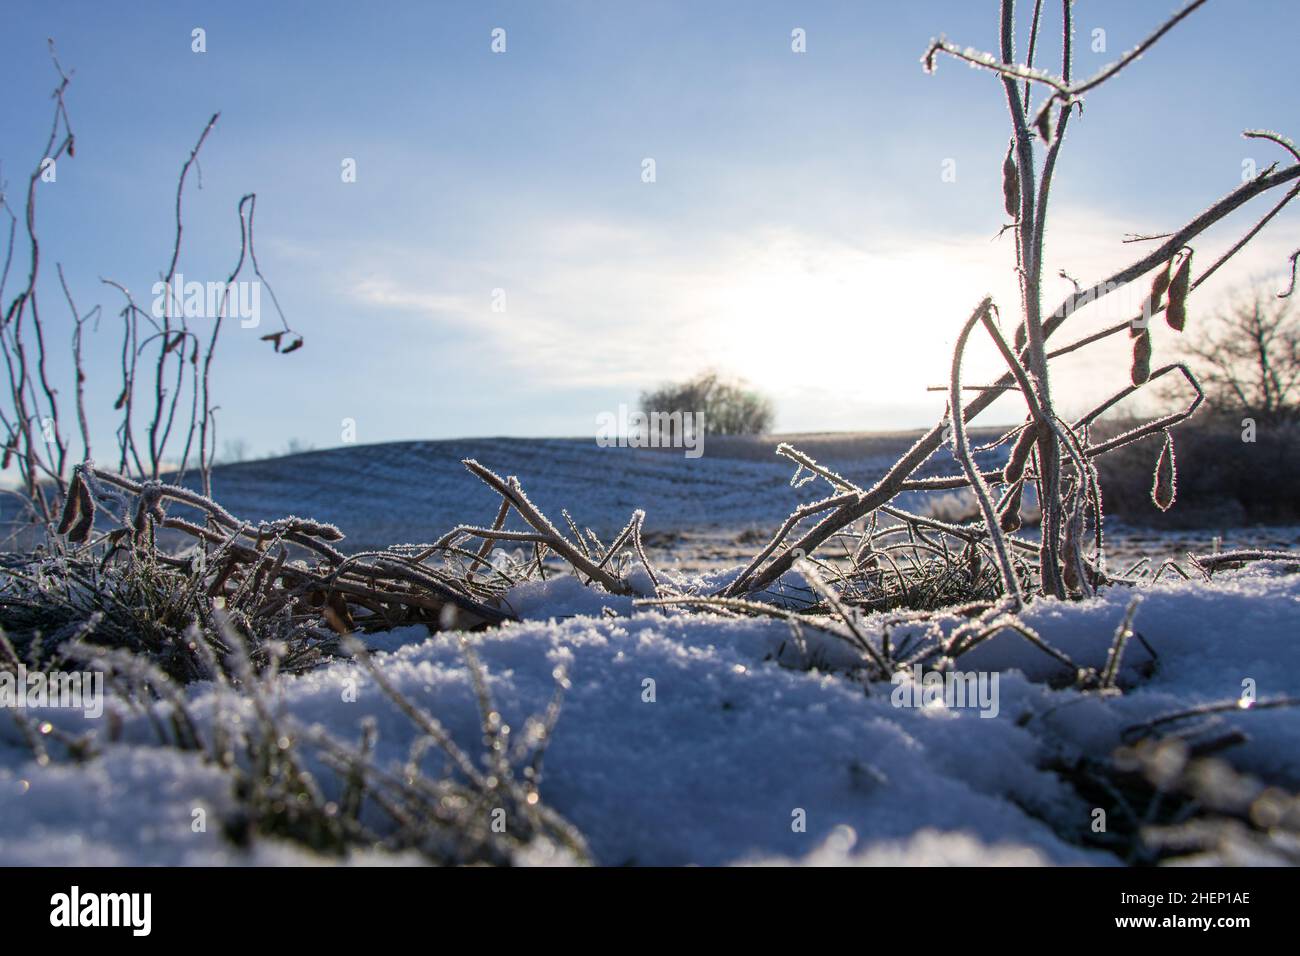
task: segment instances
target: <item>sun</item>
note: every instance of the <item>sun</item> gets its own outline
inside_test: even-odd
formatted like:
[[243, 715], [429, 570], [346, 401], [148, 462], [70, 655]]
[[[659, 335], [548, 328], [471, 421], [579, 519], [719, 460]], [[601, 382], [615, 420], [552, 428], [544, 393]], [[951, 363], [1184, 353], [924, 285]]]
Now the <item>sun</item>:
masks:
[[[986, 290], [982, 282], [995, 271], [963, 250], [939, 268], [933, 247], [857, 248], [805, 237], [781, 236], [769, 239], [728, 264], [702, 293], [713, 321], [698, 331], [699, 346], [729, 372], [766, 387], [809, 388], [834, 382], [838, 393], [860, 402], [917, 398], [925, 385], [946, 383], [955, 334], [961, 319]], [[994, 359], [975, 350], [970, 355], [967, 376], [971, 382], [995, 369]]]

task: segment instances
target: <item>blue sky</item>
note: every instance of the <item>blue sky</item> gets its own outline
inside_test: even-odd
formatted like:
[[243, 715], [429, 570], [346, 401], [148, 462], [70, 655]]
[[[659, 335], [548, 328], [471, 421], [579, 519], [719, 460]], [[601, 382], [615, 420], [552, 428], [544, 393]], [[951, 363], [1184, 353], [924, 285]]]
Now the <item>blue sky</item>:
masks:
[[[1016, 308], [1009, 236], [992, 241], [1003, 221], [999, 174], [1007, 136], [1006, 107], [997, 81], [949, 59], [927, 77], [918, 60], [933, 35], [992, 50], [997, 36], [992, 2], [835, 3], [138, 3], [10, 1], [0, 42], [0, 162], [15, 202], [48, 130], [53, 79], [44, 41], [50, 35], [74, 78], [68, 97], [78, 151], [39, 192], [47, 322], [65, 323], [52, 266], [61, 261], [81, 307], [117, 305], [98, 277], [116, 277], [144, 298], [170, 254], [175, 177], [209, 114], [223, 114], [202, 155], [202, 189], [186, 193], [186, 243], [180, 266], [187, 279], [224, 279], [237, 253], [236, 201], [246, 191], [258, 193], [258, 254], [305, 349], [276, 357], [254, 330], [230, 330], [216, 376], [222, 433], [267, 453], [294, 439], [323, 448], [339, 443], [344, 417], [362, 442], [474, 435], [594, 435], [596, 415], [635, 401], [639, 390], [709, 367], [746, 377], [776, 398], [779, 430], [910, 428], [932, 422], [943, 401], [924, 387], [942, 382], [955, 329], [983, 294], [993, 292], [1009, 316]], [[1294, 5], [1287, 0], [1212, 0], [1114, 83], [1092, 94], [1061, 159], [1045, 274], [1098, 279], [1133, 255], [1123, 233], [1168, 231], [1237, 185], [1248, 158], [1262, 167], [1281, 157], [1275, 147], [1239, 138], [1244, 127], [1300, 133], [1293, 87]], [[1076, 2], [1076, 75], [1090, 74], [1120, 56], [1174, 9], [1170, 2]], [[1251, 276], [1277, 277], [1298, 236], [1293, 212], [1263, 235], [1256, 249], [1199, 294], [1203, 310]], [[90, 348], [91, 406], [97, 429], [110, 434], [119, 342], [108, 319]], [[1107, 351], [1058, 375], [1068, 408], [1124, 384], [1123, 356]], [[1211, 256], [1265, 207], [1256, 204], [1197, 247]], [[1058, 4], [1048, 2], [1046, 56], [1054, 63]], [[992, 355], [973, 355], [970, 381], [995, 367]], [[1078, 314], [1079, 333], [1115, 316]], [[790, 51], [793, 28], [806, 30], [807, 53]], [[491, 30], [506, 29], [506, 53], [491, 52]], [[191, 52], [193, 28], [206, 30], [207, 53]], [[343, 159], [356, 160], [357, 182], [342, 183]], [[641, 179], [645, 157], [656, 160], [656, 182]], [[505, 312], [492, 311], [494, 289], [505, 290]], [[1105, 52], [1093, 52], [1093, 30], [1105, 30]], [[941, 178], [946, 159], [955, 162], [956, 181]], [[1053, 279], [1049, 307], [1068, 289]]]

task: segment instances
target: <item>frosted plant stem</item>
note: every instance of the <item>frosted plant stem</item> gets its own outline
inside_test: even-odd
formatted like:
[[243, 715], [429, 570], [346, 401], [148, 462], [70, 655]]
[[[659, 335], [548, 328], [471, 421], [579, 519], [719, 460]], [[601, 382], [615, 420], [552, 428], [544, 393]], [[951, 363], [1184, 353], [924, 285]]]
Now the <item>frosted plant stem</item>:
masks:
[[969, 336], [975, 325], [987, 316], [992, 307], [992, 299], [985, 297], [963, 327], [955, 345], [951, 369], [950, 402], [954, 449], [954, 454], [965, 471], [983, 514], [990, 540], [999, 564], [1005, 594], [1011, 599], [1013, 610], [1019, 610], [1025, 603], [1000, 526], [997, 513], [989, 490], [971, 456], [965, 425], [960, 409], [960, 372], [963, 355]]

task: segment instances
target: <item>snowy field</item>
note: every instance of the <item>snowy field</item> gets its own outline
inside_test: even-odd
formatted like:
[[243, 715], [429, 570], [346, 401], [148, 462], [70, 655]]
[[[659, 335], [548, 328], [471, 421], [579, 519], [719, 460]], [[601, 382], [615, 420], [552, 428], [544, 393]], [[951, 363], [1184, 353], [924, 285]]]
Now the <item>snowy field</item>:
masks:
[[[1110, 758], [1129, 728], [1181, 710], [1239, 699], [1248, 681], [1261, 702], [1300, 695], [1300, 578], [1283, 562], [1217, 574], [1213, 585], [1170, 578], [1144, 590], [1115, 694], [1060, 689], [1061, 664], [1013, 632], [1004, 632], [960, 659], [961, 669], [997, 677], [994, 706], [909, 705], [908, 686], [865, 685], [843, 672], [839, 642], [807, 630], [800, 644], [785, 621], [633, 608], [631, 600], [584, 588], [571, 576], [518, 585], [507, 599], [522, 620], [472, 636], [497, 709], [514, 728], [545, 709], [561, 678], [568, 684], [540, 787], [545, 802], [582, 832], [595, 862], [608, 865], [789, 863], [1114, 865], [1123, 861], [1091, 837], [1095, 805], [1065, 768]], [[719, 584], [799, 498], [786, 463], [759, 457], [748, 443], [719, 443], [693, 462], [673, 453], [596, 449], [589, 442], [498, 439], [353, 448], [229, 466], [216, 473], [216, 496], [235, 514], [252, 519], [295, 513], [338, 523], [352, 548], [431, 539], [460, 521], [490, 522], [494, 497], [457, 464], [471, 455], [500, 474], [518, 474], [535, 503], [609, 535], [638, 507], [648, 510], [647, 531], [679, 588], [703, 592]], [[0, 719], [0, 864], [307, 863], [306, 852], [267, 839], [237, 850], [215, 825], [195, 833], [195, 810], [218, 819], [233, 806], [227, 779], [194, 756], [156, 743], [150, 717], [112, 701], [104, 719], [55, 708], [27, 715], [56, 732], [93, 735], [99, 755], [85, 762], [36, 759], [15, 723]], [[272, 706], [291, 724], [355, 741], [365, 717], [377, 721], [379, 763], [402, 763], [415, 731], [353, 662], [341, 661], [303, 675], [278, 677]], [[451, 637], [410, 628], [366, 638], [387, 681], [438, 717], [462, 746], [474, 752], [482, 733], [465, 660]], [[1236, 769], [1293, 792], [1300, 788], [1300, 708], [1243, 707], [1199, 717], [1194, 739], [1236, 738], [1220, 755]], [[1118, 588], [1078, 604], [1038, 600], [1024, 619], [1078, 665], [1102, 668], [1133, 591]], [[868, 482], [909, 443], [909, 437], [801, 442], [809, 452], [856, 481]], [[1162, 555], [1209, 548], [1220, 528], [1174, 539], [1132, 530], [1129, 547]], [[960, 621], [942, 614], [925, 624], [890, 624], [890, 640], [931, 639]], [[1295, 543], [1294, 528], [1227, 533], [1224, 545]], [[222, 705], [217, 689], [203, 682], [183, 690], [200, 722]], [[1218, 862], [1273, 862], [1267, 854], [1244, 843], [1218, 846]], [[519, 856], [520, 863], [564, 862], [564, 855], [540, 844]], [[872, 639], [881, 639], [888, 623], [878, 614], [863, 622]], [[368, 853], [352, 862], [411, 861]]]
[[[795, 506], [825, 493], [815, 485], [791, 488], [792, 463], [773, 454], [778, 438], [709, 437], [703, 458], [687, 459], [680, 450], [599, 448], [589, 439], [466, 439], [347, 447], [219, 467], [214, 480], [216, 496], [227, 509], [245, 520], [273, 519], [296, 513], [336, 524], [346, 533], [345, 552], [432, 540], [460, 522], [490, 523], [500, 499], [458, 463], [471, 457], [501, 475], [517, 475], [531, 498], [549, 516], [568, 509], [576, 521], [607, 538], [621, 529], [634, 509], [646, 510], [645, 541], [658, 558], [683, 564], [686, 570], [713, 569], [745, 562]], [[1158, 532], [1111, 522], [1109, 529], [1118, 560], [1129, 556], [1159, 559], [1212, 550], [1216, 536], [1224, 547], [1288, 548], [1300, 545], [1300, 527], [1212, 528]], [[865, 487], [881, 476], [914, 441], [918, 433], [791, 435], [792, 443], [830, 468]], [[949, 453], [939, 453], [918, 472], [918, 477], [959, 472]], [[990, 440], [996, 432], [975, 429], [974, 440]], [[920, 501], [920, 496], [904, 495], [898, 501], [906, 507]], [[981, 464], [1001, 466], [997, 457], [980, 455]]]

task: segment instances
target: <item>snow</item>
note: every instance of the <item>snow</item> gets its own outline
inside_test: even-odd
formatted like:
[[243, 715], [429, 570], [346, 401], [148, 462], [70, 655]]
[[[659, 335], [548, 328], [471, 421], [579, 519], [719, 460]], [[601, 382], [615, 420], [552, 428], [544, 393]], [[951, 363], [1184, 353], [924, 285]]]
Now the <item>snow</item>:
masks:
[[866, 847], [858, 846], [858, 835], [851, 827], [843, 826], [836, 829], [821, 845], [805, 856], [796, 860], [785, 858], [764, 858], [753, 861], [748, 865], [770, 866], [791, 865], [814, 866], [973, 866], [1008, 867], [1042, 866], [1050, 864], [1042, 853], [1031, 847], [1019, 844], [986, 844], [966, 833], [924, 829], [905, 840], [895, 841], [883, 840]]
[[[1300, 653], [1296, 645], [1300, 579], [1266, 568], [1232, 575], [1219, 586], [1167, 581], [1146, 590], [1135, 625], [1160, 656], [1160, 666], [1147, 678], [1137, 672], [1145, 652], [1133, 641], [1123, 678], [1126, 694], [1106, 697], [1047, 686], [1057, 663], [1008, 631], [962, 658], [963, 669], [999, 671], [1000, 713], [988, 720], [972, 709], [895, 708], [888, 683], [865, 688], [842, 674], [791, 669], [772, 660], [791, 635], [784, 622], [633, 608], [628, 600], [590, 592], [568, 577], [516, 589], [511, 601], [528, 619], [473, 637], [496, 705], [512, 727], [546, 707], [562, 664], [571, 682], [544, 766], [543, 798], [582, 831], [597, 862], [608, 864], [851, 863], [1113, 864], [1115, 858], [1065, 837], [1087, 827], [1089, 807], [1043, 765], [1055, 753], [1107, 756], [1120, 742], [1123, 727], [1182, 708], [1236, 697], [1246, 676], [1257, 680], [1261, 699], [1300, 692]], [[146, 717], [117, 708], [118, 740], [85, 765], [56, 761], [40, 767], [12, 724], [0, 724], [0, 863], [290, 863], [309, 858], [300, 851], [264, 841], [245, 853], [222, 842], [217, 825], [193, 833], [192, 810], [202, 806], [215, 821], [232, 801], [220, 776], [192, 755], [156, 746]], [[438, 716], [462, 746], [473, 750], [482, 732], [466, 666], [452, 638], [409, 628], [371, 641], [380, 668], [397, 689]], [[380, 763], [403, 761], [414, 731], [404, 717], [363, 677], [356, 702], [344, 701], [344, 682], [360, 673], [352, 662], [342, 661], [303, 676], [279, 678], [278, 710], [302, 726], [318, 726], [343, 739], [355, 739], [364, 716], [378, 721]], [[1081, 662], [1100, 664], [1131, 594], [1114, 589], [1087, 603], [1035, 603], [1026, 617], [1044, 636]], [[1233, 712], [1218, 719], [1250, 734], [1233, 756], [1277, 780], [1300, 781], [1300, 711]], [[106, 721], [87, 721], [77, 712], [51, 710], [28, 715], [71, 732], [106, 733]], [[200, 721], [212, 713], [215, 691], [202, 683], [187, 690]], [[653, 703], [644, 699], [647, 679], [654, 681]]]
[[[298, 513], [339, 526], [347, 536], [340, 546], [345, 550], [433, 540], [459, 523], [490, 524], [500, 499], [459, 463], [474, 458], [500, 476], [516, 475], [528, 497], [556, 523], [565, 507], [580, 525], [590, 526], [608, 541], [638, 508], [646, 510], [648, 532], [714, 526], [740, 528], [777, 521], [796, 505], [822, 495], [815, 484], [795, 491], [788, 484], [795, 465], [773, 454], [774, 441], [740, 436], [708, 437], [703, 458], [686, 459], [680, 450], [599, 447], [593, 439], [527, 439], [489, 438], [354, 446], [223, 466], [214, 477], [215, 495], [226, 509], [244, 520], [271, 520]], [[915, 440], [913, 435], [800, 440], [801, 447], [855, 481], [870, 484]], [[940, 455], [926, 473], [956, 473], [956, 467], [947, 455]]]

